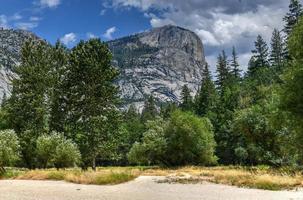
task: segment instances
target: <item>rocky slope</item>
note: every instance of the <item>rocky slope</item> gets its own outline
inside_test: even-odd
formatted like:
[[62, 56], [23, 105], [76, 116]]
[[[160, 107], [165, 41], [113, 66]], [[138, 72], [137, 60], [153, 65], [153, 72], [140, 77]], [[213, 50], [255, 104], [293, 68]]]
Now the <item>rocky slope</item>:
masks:
[[23, 43], [30, 38], [33, 38], [38, 39], [35, 35], [29, 32], [20, 30], [4, 29], [0, 29], [0, 100], [2, 100], [4, 96], [10, 96], [10, 91], [11, 93], [12, 86], [11, 82], [16, 76], [13, 71], [14, 66], [18, 66], [20, 62], [21, 57], [20, 54]]
[[[180, 95], [183, 85], [187, 84], [194, 94], [197, 90], [201, 80], [201, 72], [205, 62], [204, 52], [202, 43], [198, 36], [189, 30], [174, 26], [164, 26], [153, 30], [108, 42], [110, 48], [114, 56], [114, 65], [120, 69], [121, 75], [117, 83], [120, 87], [121, 91], [121, 96], [124, 100], [124, 106], [126, 107], [133, 103], [137, 108], [141, 109], [146, 98], [152, 94], [156, 99], [159, 104], [165, 102], [180, 101]], [[25, 31], [15, 30], [6, 30], [0, 29], [0, 100], [4, 95], [9, 96], [11, 89], [11, 80], [15, 77], [12, 68], [20, 63], [20, 52], [23, 42], [29, 38], [38, 38], [30, 33]]]
[[166, 26], [142, 33], [123, 38], [109, 42], [109, 46], [113, 53], [114, 57], [114, 64], [121, 70], [121, 77], [118, 82], [121, 90], [121, 95], [125, 102], [125, 107], [133, 103], [137, 108], [141, 109], [147, 96], [152, 94], [156, 99], [158, 103], [180, 101], [180, 95], [182, 88], [186, 83], [194, 94], [197, 90], [201, 80], [201, 72], [206, 62], [205, 61], [203, 45], [199, 37], [191, 31], [175, 26]]

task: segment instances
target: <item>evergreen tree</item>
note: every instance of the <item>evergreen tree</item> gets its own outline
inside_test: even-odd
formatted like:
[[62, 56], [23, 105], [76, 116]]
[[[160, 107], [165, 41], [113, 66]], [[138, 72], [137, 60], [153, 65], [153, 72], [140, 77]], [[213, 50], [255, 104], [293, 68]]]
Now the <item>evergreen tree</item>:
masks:
[[21, 65], [15, 70], [17, 75], [19, 78], [13, 80], [13, 88], [11, 97], [9, 100], [7, 107], [9, 123], [16, 132], [20, 139], [22, 146], [21, 152], [23, 161], [28, 168], [33, 168], [35, 164], [34, 160], [35, 156], [34, 152], [36, 138], [47, 130], [48, 112], [47, 102], [48, 98], [48, 88], [50, 81], [50, 77], [49, 75], [51, 58], [50, 55], [50, 47], [43, 41], [27, 41], [22, 48]]
[[222, 90], [223, 92], [225, 86], [226, 86], [228, 81], [230, 77], [230, 71], [227, 59], [228, 59], [226, 54], [224, 50], [223, 49], [222, 54], [219, 54], [217, 62], [217, 77], [216, 84], [220, 92], [222, 93]]
[[264, 68], [269, 66], [269, 63], [268, 58], [269, 54], [268, 52], [269, 50], [267, 45], [262, 36], [258, 35], [257, 39], [255, 42], [255, 49], [253, 50], [252, 51], [253, 54], [251, 62], [249, 66], [248, 73], [249, 75], [253, 77], [257, 75], [257, 71], [261, 68]]
[[234, 78], [239, 79], [240, 79], [241, 75], [241, 70], [239, 68], [240, 66], [238, 62], [238, 59], [235, 47], [233, 47], [232, 52], [232, 59], [230, 63], [230, 68], [231, 66], [232, 73], [234, 77]]
[[303, 14], [302, 5], [300, 2], [300, 0], [290, 0], [289, 9], [289, 11], [283, 19], [286, 24], [285, 23], [284, 32], [285, 32], [287, 36], [287, 40], [295, 25], [298, 23], [299, 19], [302, 15]]
[[81, 41], [77, 46], [73, 48], [70, 54], [68, 69], [64, 78], [64, 85], [68, 87], [66, 96], [67, 100], [67, 112], [68, 114], [66, 123], [68, 127], [67, 130], [71, 132], [70, 136], [77, 142], [83, 157], [84, 167], [91, 166], [95, 169], [97, 158], [105, 159], [109, 158], [114, 151], [111, 149], [114, 145], [113, 141], [118, 130], [117, 125], [118, 115], [116, 106], [118, 102], [118, 89], [112, 82], [117, 78], [118, 74], [117, 70], [111, 65], [112, 56], [106, 44], [101, 42], [100, 39], [92, 39], [86, 42]]
[[272, 66], [274, 67], [275, 73], [279, 74], [281, 72], [284, 60], [284, 44], [283, 39], [279, 30], [275, 29], [274, 29], [271, 40], [271, 48], [270, 59], [269, 59]]
[[209, 70], [208, 64], [206, 64], [203, 70], [202, 75], [202, 80], [200, 88], [195, 99], [195, 111], [197, 115], [201, 116], [205, 116], [208, 112], [213, 111], [216, 101], [216, 91], [215, 86], [212, 80], [211, 74]]
[[148, 99], [145, 102], [144, 107], [142, 111], [141, 117], [143, 122], [145, 122], [149, 120], [153, 120], [158, 114], [157, 108], [155, 102], [154, 98], [151, 94]]
[[193, 107], [193, 100], [191, 95], [191, 91], [188, 87], [187, 85], [184, 85], [181, 92], [181, 101], [180, 108], [184, 111], [191, 111]]
[[66, 72], [68, 63], [68, 54], [66, 48], [58, 41], [52, 49], [52, 60], [51, 65], [52, 63], [51, 74], [52, 82], [50, 83], [52, 87], [51, 87], [49, 96], [50, 96], [49, 102], [50, 116], [50, 120], [49, 125], [51, 130], [54, 131], [60, 132], [64, 132], [64, 123], [67, 112], [65, 114], [66, 108], [65, 109], [66, 104], [64, 96], [68, 92], [64, 89], [66, 89], [63, 84], [64, 76]]

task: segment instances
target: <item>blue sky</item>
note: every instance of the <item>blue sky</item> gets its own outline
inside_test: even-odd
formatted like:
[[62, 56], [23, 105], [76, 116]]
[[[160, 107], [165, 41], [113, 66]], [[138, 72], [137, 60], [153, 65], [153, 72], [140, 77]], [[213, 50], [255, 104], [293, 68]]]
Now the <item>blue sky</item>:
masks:
[[282, 19], [288, 9], [289, 0], [0, 0], [0, 26], [7, 28], [17, 28], [29, 30], [52, 43], [59, 39], [69, 47], [73, 46], [81, 39], [87, 39], [90, 37], [100, 37], [104, 40], [110, 40], [146, 30], [155, 27], [171, 24], [177, 25], [192, 30], [200, 37], [204, 44], [206, 53], [207, 60], [214, 71], [216, 58], [219, 52], [224, 49], [229, 53], [233, 45], [238, 50], [241, 66], [245, 69], [253, 47], [253, 43], [257, 35], [260, 34], [269, 42], [274, 28], [283, 29], [283, 24]]

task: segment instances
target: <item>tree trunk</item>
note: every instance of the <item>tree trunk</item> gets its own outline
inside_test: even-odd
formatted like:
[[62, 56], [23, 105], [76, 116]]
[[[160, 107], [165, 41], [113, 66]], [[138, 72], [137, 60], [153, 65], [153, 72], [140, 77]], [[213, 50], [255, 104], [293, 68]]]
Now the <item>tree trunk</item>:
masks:
[[2, 165], [0, 168], [0, 174], [4, 174], [6, 171], [4, 167]]
[[96, 171], [96, 157], [93, 157], [92, 163], [92, 167], [93, 171]]

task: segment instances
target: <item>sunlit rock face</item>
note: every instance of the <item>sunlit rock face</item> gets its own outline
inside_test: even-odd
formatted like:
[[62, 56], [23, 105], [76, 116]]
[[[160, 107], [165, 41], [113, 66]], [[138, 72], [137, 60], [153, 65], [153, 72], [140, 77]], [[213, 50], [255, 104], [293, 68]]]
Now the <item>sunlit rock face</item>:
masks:
[[29, 38], [38, 40], [38, 37], [31, 33], [27, 31], [20, 30], [4, 29], [0, 28], [0, 98], [1, 102], [4, 97], [8, 98], [10, 96], [12, 88], [12, 81], [17, 75], [13, 72], [15, 67], [19, 65], [21, 61], [21, 52], [22, 46]]
[[[188, 30], [174, 26], [165, 26], [160, 28], [156, 28], [145, 32], [115, 40], [107, 42], [113, 54], [114, 58], [113, 64], [120, 70], [120, 77], [116, 82], [120, 88], [120, 93], [123, 100], [123, 108], [126, 108], [133, 103], [141, 111], [145, 100], [149, 95], [153, 95], [159, 105], [166, 102], [179, 102], [181, 90], [185, 84], [192, 90], [193, 94], [197, 91], [201, 80], [201, 74], [202, 70], [205, 65], [205, 59], [203, 45], [199, 37], [194, 33]], [[16, 78], [13, 68], [18, 66], [21, 61], [21, 49], [24, 42], [30, 38], [35, 39], [39, 39], [35, 35], [27, 31], [15, 30], [8, 30], [0, 29], [0, 101], [4, 96], [9, 97], [12, 89], [12, 79]]]
[[203, 45], [199, 37], [194, 33], [188, 30], [174, 26], [164, 26], [164, 27], [153, 29], [149, 31], [115, 40], [108, 43], [111, 50], [114, 56], [114, 65], [120, 69], [121, 76], [117, 82], [121, 91], [121, 96], [124, 100], [124, 107], [134, 104], [138, 109], [142, 109], [145, 99], [152, 94], [155, 98], [158, 104], [169, 102], [176, 102], [180, 101], [180, 96], [183, 85], [187, 85], [191, 89], [194, 94], [197, 91], [201, 81], [201, 76], [202, 70], [205, 65], [205, 59]]

